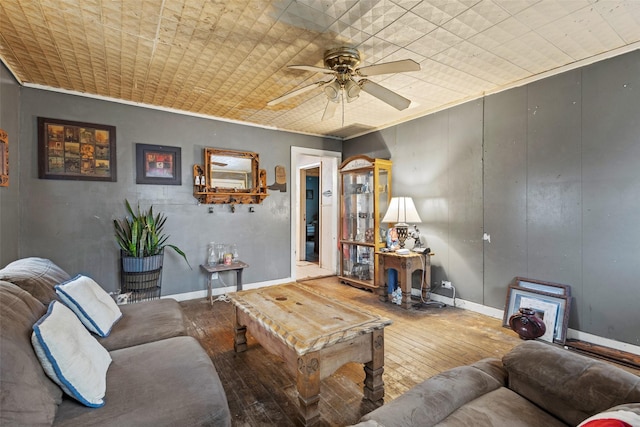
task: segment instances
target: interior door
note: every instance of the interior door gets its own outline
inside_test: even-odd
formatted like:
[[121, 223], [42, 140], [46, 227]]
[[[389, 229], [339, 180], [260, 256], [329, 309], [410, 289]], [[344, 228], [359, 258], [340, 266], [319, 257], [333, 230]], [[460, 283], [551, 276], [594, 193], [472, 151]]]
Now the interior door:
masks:
[[301, 201], [299, 204], [298, 227], [298, 236], [299, 234], [297, 257], [298, 261], [302, 261], [306, 259], [306, 206], [304, 202], [306, 198], [306, 174], [307, 169], [302, 168], [300, 171], [299, 181], [301, 185], [299, 187], [299, 200]]

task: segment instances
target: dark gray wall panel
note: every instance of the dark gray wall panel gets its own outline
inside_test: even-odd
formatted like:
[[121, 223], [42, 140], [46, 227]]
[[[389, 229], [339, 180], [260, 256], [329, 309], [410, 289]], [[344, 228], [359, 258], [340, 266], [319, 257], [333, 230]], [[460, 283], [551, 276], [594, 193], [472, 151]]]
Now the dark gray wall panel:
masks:
[[[167, 214], [166, 228], [171, 237], [171, 241], [186, 252], [192, 265], [192, 270], [171, 250], [165, 258], [162, 294], [169, 295], [205, 289], [206, 281], [198, 266], [204, 260], [207, 244], [211, 241], [237, 244], [241, 258], [251, 266], [243, 272], [246, 284], [291, 277], [290, 223], [291, 219], [290, 192], [271, 191], [263, 203], [255, 206], [255, 213], [249, 213], [247, 205], [238, 205], [234, 214], [227, 205], [214, 205], [214, 214], [208, 214], [209, 205], [199, 205], [192, 194], [191, 173], [193, 163], [203, 164], [202, 151], [204, 147], [218, 147], [258, 152], [260, 156], [260, 166], [267, 171], [268, 184], [274, 183], [274, 166], [283, 164], [288, 171], [290, 163], [290, 146], [296, 146], [341, 151], [341, 143], [336, 141], [187, 116], [121, 104], [33, 89], [22, 89], [21, 140], [21, 156], [25, 165], [21, 170], [21, 238], [24, 243], [19, 256], [37, 255], [50, 258], [71, 274], [82, 272], [93, 277], [109, 291], [118, 287], [118, 252], [113, 236], [112, 219], [125, 215], [124, 198], [145, 207], [151, 205]], [[37, 146], [36, 123], [38, 116], [113, 125], [117, 128], [118, 181], [113, 183], [82, 181], [41, 180], [37, 178]], [[135, 184], [135, 143], [177, 146], [182, 148], [182, 186], [140, 185]]]
[[19, 175], [20, 153], [19, 115], [20, 105], [20, 87], [17, 82], [1, 62], [0, 65], [0, 128], [7, 132], [9, 141], [9, 187], [0, 187], [0, 268], [19, 257], [19, 227], [20, 215], [19, 192], [20, 182]]
[[491, 242], [484, 242], [484, 304], [503, 310], [506, 298], [506, 288], [515, 276], [526, 276], [527, 270], [526, 198], [527, 174], [526, 153], [526, 131], [527, 127], [526, 88], [521, 87], [494, 95], [485, 98], [484, 123], [484, 231], [490, 236]]
[[581, 328], [598, 335], [640, 345], [640, 312], [637, 305], [639, 294], [640, 211], [640, 51], [586, 67], [583, 71], [583, 149], [584, 261], [583, 298], [576, 300], [579, 310], [577, 319]]
[[431, 286], [444, 279], [444, 272], [450, 271], [448, 251], [450, 238], [449, 219], [449, 208], [446, 202], [449, 190], [447, 173], [449, 142], [448, 112], [441, 112], [398, 126], [398, 143], [391, 160], [399, 159], [393, 166], [393, 196], [412, 196], [422, 222], [418, 226], [424, 244], [432, 249], [435, 254], [432, 258], [432, 269]]
[[483, 303], [483, 272], [482, 237], [483, 233], [482, 182], [482, 153], [483, 103], [481, 99], [449, 109], [449, 135], [447, 167], [447, 176], [449, 183], [448, 201], [449, 211], [450, 243], [449, 247], [450, 269], [449, 279], [457, 291], [457, 296], [476, 303]]
[[581, 94], [580, 71], [576, 70], [530, 84], [527, 90], [528, 101], [527, 160], [527, 231], [528, 275], [534, 278], [569, 284], [579, 293], [581, 285], [582, 240], [581, 203]]

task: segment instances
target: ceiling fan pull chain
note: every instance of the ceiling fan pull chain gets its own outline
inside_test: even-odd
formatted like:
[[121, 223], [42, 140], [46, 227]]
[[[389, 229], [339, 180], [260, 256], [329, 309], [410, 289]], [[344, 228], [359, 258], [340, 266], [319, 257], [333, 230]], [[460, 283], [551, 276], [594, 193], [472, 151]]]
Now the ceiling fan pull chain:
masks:
[[341, 97], [342, 97], [341, 101], [342, 113], [342, 122], [341, 127], [344, 127], [345, 109], [345, 103], [344, 94], [344, 90], [342, 90], [341, 93]]

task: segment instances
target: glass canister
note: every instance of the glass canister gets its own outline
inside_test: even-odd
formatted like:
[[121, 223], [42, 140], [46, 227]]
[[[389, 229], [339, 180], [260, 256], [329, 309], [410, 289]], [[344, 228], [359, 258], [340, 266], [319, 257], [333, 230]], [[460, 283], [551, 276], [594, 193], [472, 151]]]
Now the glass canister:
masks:
[[235, 262], [238, 261], [239, 255], [238, 251], [237, 246], [236, 244], [232, 244], [231, 247], [232, 260]]
[[216, 250], [217, 246], [214, 242], [210, 242], [207, 247], [207, 265], [210, 266], [215, 266], [218, 262], [218, 255]]
[[223, 244], [216, 244], [216, 253], [218, 260], [218, 264], [223, 264], [224, 262], [225, 246], [227, 245]]

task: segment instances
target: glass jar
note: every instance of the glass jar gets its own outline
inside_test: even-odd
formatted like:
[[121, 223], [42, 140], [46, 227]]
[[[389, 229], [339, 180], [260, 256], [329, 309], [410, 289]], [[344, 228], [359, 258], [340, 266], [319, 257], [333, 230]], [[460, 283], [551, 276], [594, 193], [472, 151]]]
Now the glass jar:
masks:
[[207, 265], [210, 266], [215, 266], [218, 262], [218, 256], [216, 250], [217, 245], [213, 242], [210, 242], [207, 247]]
[[218, 260], [218, 264], [222, 264], [224, 263], [225, 245], [223, 244], [217, 244], [216, 247], [216, 252]]
[[235, 262], [238, 261], [239, 255], [238, 251], [237, 246], [236, 244], [232, 244], [231, 247], [232, 260]]

